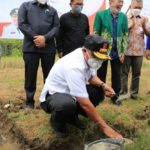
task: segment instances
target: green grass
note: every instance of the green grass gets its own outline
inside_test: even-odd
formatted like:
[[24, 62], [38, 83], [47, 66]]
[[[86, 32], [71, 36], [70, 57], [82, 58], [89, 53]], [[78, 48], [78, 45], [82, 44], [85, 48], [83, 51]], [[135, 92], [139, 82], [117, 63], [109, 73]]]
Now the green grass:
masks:
[[0, 69], [11, 68], [15, 68], [15, 69], [19, 68], [23, 68], [23, 61], [22, 57], [18, 57], [17, 55], [16, 57], [12, 56], [14, 57], [10, 56], [8, 57], [2, 57], [0, 60]]
[[[136, 101], [129, 99], [123, 102], [123, 106], [119, 107], [110, 104], [109, 99], [107, 99], [101, 104], [97, 108], [98, 111], [110, 126], [111, 126], [119, 132], [123, 134], [124, 136], [133, 140], [133, 144], [125, 146], [125, 150], [150, 150], [150, 126], [148, 123], [149, 118], [142, 119], [138, 119], [137, 116], [145, 114], [145, 107], [150, 105], [150, 94], [146, 94], [150, 90], [149, 86], [150, 82], [150, 69], [149, 71], [150, 65], [150, 61], [144, 60], [142, 71], [140, 86], [140, 95], [142, 98]], [[17, 103], [18, 99], [17, 100], [17, 96], [24, 97], [23, 85], [24, 79], [24, 66], [22, 57], [5, 57], [0, 60], [0, 102], [3, 97], [4, 103], [11, 99], [11, 103]], [[26, 110], [22, 109], [22, 110], [15, 112], [10, 112], [7, 114], [10, 119], [14, 121], [17, 126], [22, 129], [24, 133], [30, 140], [38, 138], [45, 139], [55, 139], [55, 135], [50, 127], [49, 122], [49, 115], [38, 109], [31, 111]], [[97, 129], [95, 129], [95, 124], [88, 119], [83, 119], [81, 118], [83, 122], [87, 125], [87, 130], [84, 132], [80, 131], [75, 128], [69, 126], [70, 136], [65, 140], [64, 144], [76, 141], [76, 144], [81, 145], [85, 142], [87, 137], [93, 139], [93, 137], [100, 138], [98, 134], [99, 133]], [[39, 105], [39, 97], [43, 84], [41, 68], [38, 73], [37, 87], [36, 98], [35, 96], [36, 101], [36, 105]], [[108, 73], [108, 83], [110, 83], [110, 67]]]
[[145, 132], [147, 131], [143, 132], [138, 136], [138, 137], [134, 139], [133, 144], [129, 145], [125, 147], [125, 150], [150, 150], [150, 132], [149, 131]]

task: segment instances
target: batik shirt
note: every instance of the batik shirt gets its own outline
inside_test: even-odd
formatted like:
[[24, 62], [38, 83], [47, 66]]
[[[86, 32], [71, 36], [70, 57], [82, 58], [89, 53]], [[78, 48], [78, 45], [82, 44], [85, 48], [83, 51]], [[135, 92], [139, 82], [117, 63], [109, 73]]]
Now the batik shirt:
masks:
[[[150, 23], [147, 17], [142, 16], [138, 16], [135, 18], [131, 15], [129, 16], [128, 17], [128, 21], [133, 21], [135, 22], [133, 26], [129, 29], [129, 35], [128, 44], [127, 48], [125, 52], [125, 55], [130, 56], [142, 56], [144, 55], [145, 47], [144, 38], [144, 34], [149, 35], [150, 35]], [[145, 30], [144, 28], [145, 25]]]

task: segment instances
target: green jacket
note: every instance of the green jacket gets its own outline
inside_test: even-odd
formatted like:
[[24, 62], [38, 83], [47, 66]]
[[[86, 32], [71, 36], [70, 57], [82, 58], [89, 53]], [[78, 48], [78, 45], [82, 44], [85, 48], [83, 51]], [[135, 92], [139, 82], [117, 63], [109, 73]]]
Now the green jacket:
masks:
[[[108, 40], [110, 44], [110, 49], [112, 48], [113, 36], [113, 31], [112, 20], [113, 18], [111, 14], [110, 9], [106, 9], [108, 10], [104, 10], [97, 12], [94, 23], [94, 33], [99, 35]], [[128, 24], [127, 17], [124, 13], [120, 12], [118, 15], [117, 30], [117, 49], [119, 54], [125, 50], [127, 46], [128, 34]]]

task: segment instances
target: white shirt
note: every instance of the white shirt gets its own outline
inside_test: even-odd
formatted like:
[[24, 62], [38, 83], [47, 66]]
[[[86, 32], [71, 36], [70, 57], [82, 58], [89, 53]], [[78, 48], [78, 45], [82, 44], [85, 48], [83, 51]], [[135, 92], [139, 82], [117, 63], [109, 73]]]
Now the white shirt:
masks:
[[17, 39], [23, 39], [24, 36], [23, 36], [22, 32], [18, 29], [16, 25], [12, 24], [9, 25], [4, 27], [3, 30], [2, 37], [1, 38]]
[[44, 102], [45, 101], [45, 97], [47, 93], [52, 94], [57, 93], [55, 92], [61, 93], [70, 94], [73, 98], [78, 97], [88, 98], [88, 95], [86, 87], [86, 83], [90, 78], [96, 74], [96, 72], [91, 71], [87, 64], [86, 63], [83, 55], [82, 48], [79, 48], [74, 51], [60, 59], [55, 63], [50, 72], [47, 78], [41, 94], [40, 97], [40, 102]]

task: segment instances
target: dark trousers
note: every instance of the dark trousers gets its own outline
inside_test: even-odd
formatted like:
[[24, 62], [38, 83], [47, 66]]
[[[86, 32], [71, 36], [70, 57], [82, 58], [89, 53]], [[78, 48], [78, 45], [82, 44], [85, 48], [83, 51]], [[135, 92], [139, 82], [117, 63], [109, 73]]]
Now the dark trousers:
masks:
[[37, 72], [38, 70], [40, 60], [41, 60], [41, 64], [42, 68], [44, 83], [45, 81], [45, 80], [48, 74], [54, 63], [55, 59], [55, 53], [24, 53], [23, 56], [25, 67], [25, 84], [24, 86], [26, 94], [26, 103], [34, 103], [34, 96], [36, 89]]
[[[52, 95], [47, 95], [46, 100], [45, 102], [41, 103], [41, 107], [43, 108], [45, 112], [50, 113], [52, 114], [56, 121], [66, 122], [71, 120], [76, 116], [79, 114], [86, 116], [86, 114], [84, 110], [80, 107], [79, 103], [74, 100], [71, 95], [59, 93], [56, 93]], [[104, 97], [104, 93], [102, 89], [98, 87], [90, 85], [87, 85], [87, 89], [89, 96], [90, 99], [93, 105], [96, 106], [102, 101], [103, 101]]]
[[132, 76], [131, 83], [130, 92], [131, 96], [137, 96], [139, 91], [139, 84], [141, 72], [141, 69], [143, 61], [143, 56], [125, 56], [125, 58], [122, 68], [121, 83], [121, 93], [124, 94], [128, 93], [128, 77], [130, 69], [131, 67]]
[[[111, 77], [112, 87], [117, 95], [119, 95], [121, 87], [121, 73], [120, 75], [121, 71], [121, 65], [122, 65], [119, 59], [120, 58], [115, 59], [110, 61], [111, 67]], [[98, 77], [103, 81], [106, 82], [107, 71], [108, 61], [104, 61], [101, 67], [97, 72]]]

